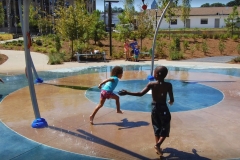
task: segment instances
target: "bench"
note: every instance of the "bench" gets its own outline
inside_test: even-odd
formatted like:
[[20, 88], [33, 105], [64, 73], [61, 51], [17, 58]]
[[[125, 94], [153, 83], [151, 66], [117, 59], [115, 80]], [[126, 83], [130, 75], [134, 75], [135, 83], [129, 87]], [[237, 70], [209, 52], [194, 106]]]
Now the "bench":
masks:
[[[140, 52], [139, 56], [142, 55], [150, 55], [151, 56], [149, 52]], [[128, 59], [131, 61], [134, 61], [134, 58], [132, 54]]]
[[80, 64], [81, 60], [80, 59], [81, 56], [85, 56], [87, 60], [88, 57], [99, 57], [100, 56], [105, 63], [106, 61], [106, 56], [105, 52], [97, 53], [96, 54], [91, 52], [87, 53], [83, 53], [81, 54], [77, 52], [76, 53], [77, 60]]

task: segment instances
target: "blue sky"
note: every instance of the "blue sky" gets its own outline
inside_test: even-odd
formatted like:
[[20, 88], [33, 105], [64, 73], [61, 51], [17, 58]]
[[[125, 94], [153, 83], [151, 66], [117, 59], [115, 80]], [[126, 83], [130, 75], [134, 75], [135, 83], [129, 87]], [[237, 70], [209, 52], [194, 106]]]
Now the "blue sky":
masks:
[[[233, 0], [192, 0], [191, 2], [191, 6], [194, 7], [199, 7], [203, 4], [208, 3], [210, 4], [215, 3], [219, 3], [217, 2], [225, 4]], [[96, 0], [96, 8], [101, 11], [103, 11], [104, 5], [104, 0]], [[119, 7], [124, 8], [123, 5], [124, 0], [119, 0], [119, 3], [112, 3], [112, 7], [116, 6]], [[139, 6], [143, 5], [142, 4], [142, 0], [135, 0], [135, 9], [138, 10], [139, 10]], [[154, 0], [145, 0], [145, 4], [148, 4], [148, 8], [150, 8], [150, 6], [153, 1]], [[181, 0], [178, 1], [181, 2]], [[157, 1], [159, 0], [155, 0]]]

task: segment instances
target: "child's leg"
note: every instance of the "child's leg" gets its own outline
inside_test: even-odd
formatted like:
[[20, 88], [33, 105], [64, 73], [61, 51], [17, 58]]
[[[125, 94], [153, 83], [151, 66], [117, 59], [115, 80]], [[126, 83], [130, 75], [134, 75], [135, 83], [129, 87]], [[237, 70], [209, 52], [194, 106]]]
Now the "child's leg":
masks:
[[[155, 137], [156, 141], [156, 145], [154, 147], [156, 151], [156, 153], [160, 155], [161, 157], [163, 155], [162, 148], [161, 150], [161, 145], [166, 138], [167, 137], [160, 137], [160, 138], [156, 136]], [[158, 138], [158, 142], [157, 140]]]
[[167, 137], [160, 137], [156, 144], [160, 149], [161, 144], [163, 143], [166, 138]]
[[99, 103], [96, 107], [93, 112], [90, 116], [90, 123], [93, 124], [93, 120], [95, 116], [98, 111], [103, 105], [104, 104], [106, 99], [105, 98], [101, 98]]
[[117, 113], [122, 113], [124, 112], [120, 110], [120, 103], [119, 96], [118, 96], [114, 94], [113, 95], [112, 93], [111, 98], [116, 100]]

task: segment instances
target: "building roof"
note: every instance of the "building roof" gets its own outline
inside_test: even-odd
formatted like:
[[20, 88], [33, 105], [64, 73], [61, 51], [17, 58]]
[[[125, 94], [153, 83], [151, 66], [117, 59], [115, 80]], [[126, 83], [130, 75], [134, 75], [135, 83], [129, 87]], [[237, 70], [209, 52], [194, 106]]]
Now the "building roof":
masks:
[[[202, 16], [219, 15], [229, 15], [233, 11], [232, 7], [198, 7], [196, 8], [191, 8], [189, 15], [190, 16]], [[180, 14], [181, 16], [181, 11], [180, 9], [176, 9], [175, 14], [179, 16]], [[155, 9], [153, 10], [154, 9], [150, 10], [150, 13], [155, 15], [156, 11]], [[159, 8], [158, 11], [158, 16], [160, 16], [162, 12]], [[240, 16], [240, 7], [237, 7], [237, 9], [239, 13]]]

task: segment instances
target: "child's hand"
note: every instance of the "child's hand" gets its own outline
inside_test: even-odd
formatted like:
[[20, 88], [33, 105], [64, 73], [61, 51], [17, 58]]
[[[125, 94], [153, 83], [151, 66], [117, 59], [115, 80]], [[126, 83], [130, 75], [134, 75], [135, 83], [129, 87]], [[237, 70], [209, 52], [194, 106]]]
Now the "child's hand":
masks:
[[99, 84], [98, 88], [101, 89], [101, 84]]
[[169, 100], [168, 103], [171, 105], [174, 103]]
[[0, 77], [0, 82], [4, 83], [4, 82]]
[[127, 91], [126, 90], [122, 90], [117, 93], [121, 96], [123, 96], [127, 94]]

